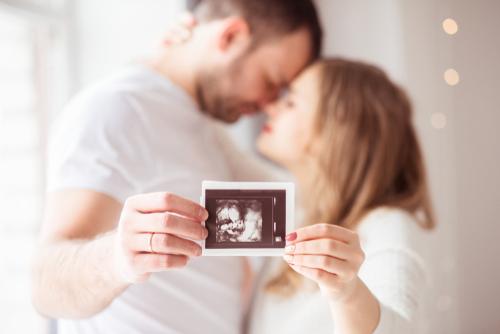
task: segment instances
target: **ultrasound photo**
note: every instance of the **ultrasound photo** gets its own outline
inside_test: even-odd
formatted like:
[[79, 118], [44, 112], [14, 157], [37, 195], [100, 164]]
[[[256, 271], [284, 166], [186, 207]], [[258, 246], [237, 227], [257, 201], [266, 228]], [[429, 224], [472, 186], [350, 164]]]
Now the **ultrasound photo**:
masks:
[[216, 242], [258, 242], [262, 241], [262, 202], [258, 200], [219, 200], [216, 200]]
[[204, 255], [224, 255], [245, 256], [249, 254], [262, 255], [278, 255], [285, 246], [285, 236], [288, 228], [293, 228], [293, 186], [286, 183], [269, 183], [261, 182], [257, 183], [205, 181], [202, 185], [202, 202], [210, 215], [204, 223], [208, 231], [208, 237], [204, 240], [203, 249]]

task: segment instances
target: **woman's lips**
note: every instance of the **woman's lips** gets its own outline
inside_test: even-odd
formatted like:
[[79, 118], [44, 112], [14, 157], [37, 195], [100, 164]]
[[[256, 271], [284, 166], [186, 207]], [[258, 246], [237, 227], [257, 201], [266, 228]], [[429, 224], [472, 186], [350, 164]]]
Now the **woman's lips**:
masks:
[[272, 132], [272, 128], [269, 124], [265, 124], [262, 129], [262, 131], [268, 133]]

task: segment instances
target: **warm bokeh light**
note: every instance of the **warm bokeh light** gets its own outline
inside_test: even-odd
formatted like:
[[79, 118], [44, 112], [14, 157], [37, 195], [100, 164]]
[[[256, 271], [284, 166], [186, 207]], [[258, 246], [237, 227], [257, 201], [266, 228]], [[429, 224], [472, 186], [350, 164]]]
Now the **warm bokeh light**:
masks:
[[460, 81], [459, 73], [454, 69], [450, 68], [451, 69], [447, 69], [444, 74], [444, 79], [447, 84], [451, 86], [453, 86], [457, 85]]
[[447, 34], [452, 35], [456, 34], [458, 30], [458, 26], [457, 22], [454, 19], [448, 18], [442, 22], [442, 26], [444, 30]]
[[431, 123], [432, 127], [439, 130], [440, 129], [442, 129], [446, 127], [447, 121], [446, 115], [440, 112], [438, 112], [431, 115]]

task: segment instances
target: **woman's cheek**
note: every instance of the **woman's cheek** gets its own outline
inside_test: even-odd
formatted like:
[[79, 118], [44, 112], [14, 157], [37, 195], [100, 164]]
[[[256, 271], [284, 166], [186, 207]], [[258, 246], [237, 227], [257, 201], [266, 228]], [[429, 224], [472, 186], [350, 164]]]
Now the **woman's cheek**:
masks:
[[300, 156], [304, 145], [303, 140], [303, 132], [299, 124], [293, 119], [287, 119], [285, 122], [285, 120], [281, 123], [281, 127], [279, 133], [276, 133], [279, 138], [281, 149], [286, 152], [287, 160], [291, 162], [298, 160], [300, 160]]

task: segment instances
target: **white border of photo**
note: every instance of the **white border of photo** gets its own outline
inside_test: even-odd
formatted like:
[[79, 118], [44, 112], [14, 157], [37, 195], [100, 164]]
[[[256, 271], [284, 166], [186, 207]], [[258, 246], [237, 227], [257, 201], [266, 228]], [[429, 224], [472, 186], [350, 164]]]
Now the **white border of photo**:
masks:
[[[249, 190], [286, 190], [286, 213], [285, 217], [286, 229], [286, 235], [292, 232], [294, 228], [295, 194], [295, 185], [290, 182], [232, 182], [210, 181], [202, 181], [202, 194], [200, 198], [200, 204], [205, 207], [205, 190], [236, 190], [240, 189]], [[284, 256], [284, 248], [241, 248], [219, 249], [205, 249], [205, 241], [201, 242], [203, 256]]]

